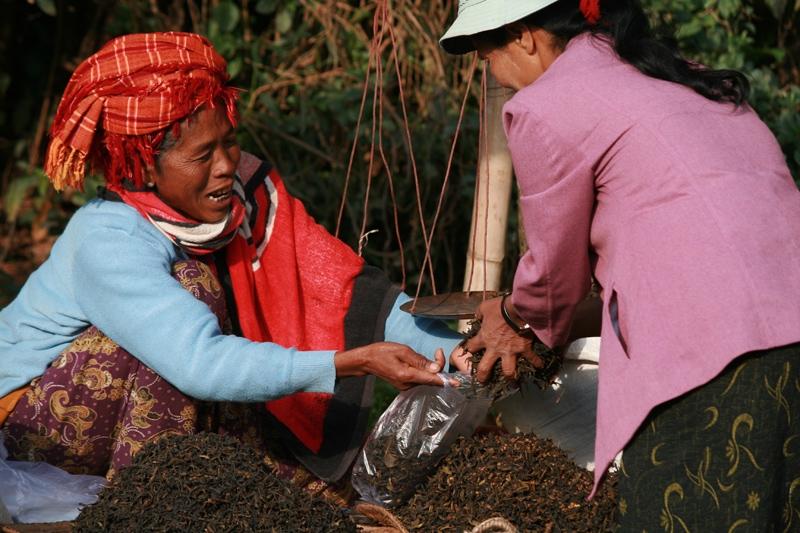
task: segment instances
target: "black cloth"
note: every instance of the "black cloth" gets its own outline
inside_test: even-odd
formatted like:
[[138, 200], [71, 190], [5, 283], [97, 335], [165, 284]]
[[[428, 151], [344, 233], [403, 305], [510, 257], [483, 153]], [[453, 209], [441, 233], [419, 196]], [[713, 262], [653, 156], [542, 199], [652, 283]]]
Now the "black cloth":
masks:
[[709, 383], [655, 409], [624, 451], [619, 478], [619, 522], [621, 532], [663, 531], [690, 532], [800, 532], [800, 343], [788, 346], [744, 355], [735, 360], [719, 375]]

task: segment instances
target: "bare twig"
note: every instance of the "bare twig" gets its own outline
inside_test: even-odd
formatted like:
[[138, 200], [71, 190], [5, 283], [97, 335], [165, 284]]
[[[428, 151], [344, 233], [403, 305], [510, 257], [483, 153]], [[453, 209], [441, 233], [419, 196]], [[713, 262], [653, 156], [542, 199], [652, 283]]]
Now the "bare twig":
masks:
[[334, 168], [342, 168], [341, 163], [315, 147], [283, 131], [279, 128], [271, 128], [267, 122], [255, 122], [252, 118], [248, 117], [243, 120], [243, 124], [249, 132], [254, 133], [253, 127], [269, 132], [272, 135], [279, 137], [326, 161]]
[[258, 97], [262, 94], [268, 92], [274, 92], [286, 88], [300, 85], [307, 86], [313, 86], [332, 78], [343, 76], [346, 74], [342, 68], [338, 68], [324, 72], [311, 74], [304, 76], [299, 76], [290, 72], [286, 78], [262, 85], [251, 92], [247, 107], [247, 111], [252, 110]]

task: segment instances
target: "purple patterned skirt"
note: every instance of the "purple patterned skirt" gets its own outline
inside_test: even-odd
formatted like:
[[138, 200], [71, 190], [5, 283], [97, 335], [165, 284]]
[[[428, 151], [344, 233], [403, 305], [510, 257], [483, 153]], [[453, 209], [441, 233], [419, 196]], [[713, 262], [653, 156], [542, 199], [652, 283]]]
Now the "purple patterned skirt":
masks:
[[[331, 485], [317, 479], [281, 450], [265, 430], [263, 404], [202, 402], [186, 396], [94, 327], [89, 327], [50, 365], [42, 376], [32, 381], [30, 390], [19, 401], [2, 427], [10, 458], [15, 460], [44, 461], [74, 473], [101, 475], [109, 478], [130, 464], [133, 456], [147, 443], [166, 435], [190, 434], [200, 431], [213, 431], [232, 435], [257, 449], [280, 476], [332, 501], [345, 504], [353, 495], [349, 483]], [[208, 266], [198, 261], [182, 261], [175, 264], [172, 274], [184, 287], [209, 306], [219, 319], [223, 330], [229, 330], [223, 289]]]

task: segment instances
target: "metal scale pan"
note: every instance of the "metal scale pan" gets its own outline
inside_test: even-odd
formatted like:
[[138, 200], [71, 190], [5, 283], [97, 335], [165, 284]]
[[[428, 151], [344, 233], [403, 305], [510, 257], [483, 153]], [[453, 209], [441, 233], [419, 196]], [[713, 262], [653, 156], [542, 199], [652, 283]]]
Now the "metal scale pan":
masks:
[[492, 291], [472, 291], [468, 292], [455, 292], [419, 297], [415, 303], [413, 299], [401, 305], [400, 309], [415, 316], [440, 319], [465, 319], [474, 318], [477, 308], [483, 301], [503, 294], [502, 292]]

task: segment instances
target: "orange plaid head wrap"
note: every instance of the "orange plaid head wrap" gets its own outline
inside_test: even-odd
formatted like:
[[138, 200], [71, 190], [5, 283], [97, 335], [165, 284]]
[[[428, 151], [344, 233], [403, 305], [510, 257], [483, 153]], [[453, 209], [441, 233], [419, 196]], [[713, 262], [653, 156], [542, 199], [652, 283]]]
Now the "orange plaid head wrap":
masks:
[[231, 123], [235, 124], [237, 90], [226, 85], [229, 79], [225, 61], [205, 38], [195, 34], [178, 32], [123, 35], [112, 40], [78, 66], [71, 78], [61, 100], [51, 130], [51, 139], [46, 158], [45, 171], [58, 190], [67, 186], [82, 188], [87, 162], [102, 169], [107, 183], [118, 186], [127, 180], [136, 188], [144, 186], [144, 169], [154, 164], [154, 155], [171, 126], [177, 133], [179, 122], [204, 105], [224, 105]]

